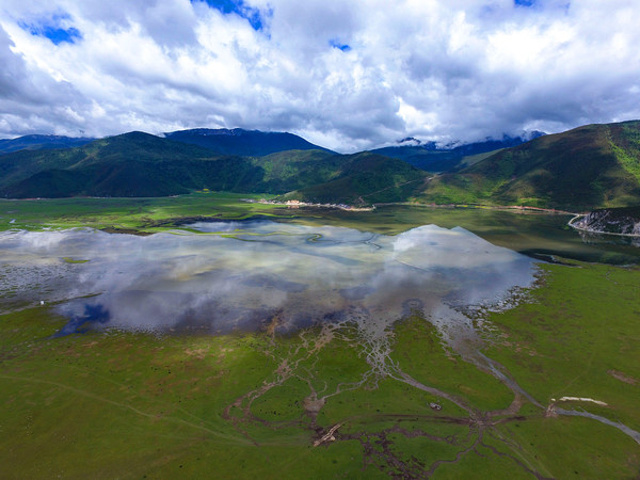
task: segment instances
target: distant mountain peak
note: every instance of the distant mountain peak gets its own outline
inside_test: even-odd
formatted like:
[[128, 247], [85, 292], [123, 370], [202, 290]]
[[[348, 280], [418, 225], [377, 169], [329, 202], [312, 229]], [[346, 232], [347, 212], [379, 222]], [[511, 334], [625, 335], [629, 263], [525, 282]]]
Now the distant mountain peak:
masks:
[[53, 149], [70, 148], [84, 145], [96, 139], [93, 138], [79, 137], [70, 137], [57, 135], [39, 134], [31, 134], [12, 139], [0, 139], [0, 155], [14, 152], [22, 150], [30, 150]]
[[465, 142], [458, 140], [450, 142], [444, 145], [439, 145], [438, 150], [445, 150], [466, 149], [471, 150], [479, 148], [482, 149], [485, 144], [491, 147], [499, 145], [506, 147], [516, 146], [542, 136], [546, 135], [547, 133], [535, 130], [529, 131], [524, 130], [519, 134], [514, 136], [510, 134], [504, 133], [499, 138], [491, 136], [488, 136], [481, 140], [473, 142]]
[[547, 135], [547, 133], [540, 131], [536, 130], [532, 130], [530, 131], [524, 131], [520, 134], [520, 138], [521, 138], [526, 141], [528, 141]]
[[205, 137], [212, 136], [240, 136], [249, 133], [259, 131], [252, 131], [239, 128], [230, 129], [226, 128], [210, 129], [212, 128], [197, 128], [193, 129], [183, 130], [172, 132], [165, 132], [164, 136], [168, 138], [177, 134], [179, 135], [183, 133], [187, 132], [191, 134]]
[[407, 146], [418, 146], [422, 144], [422, 141], [419, 140], [414, 137], [406, 137], [396, 142], [398, 145]]
[[247, 130], [240, 128], [229, 129], [225, 128], [217, 129], [198, 128], [165, 133], [163, 137], [174, 141], [196, 145], [207, 148], [220, 154], [229, 155], [254, 156], [264, 156], [274, 153], [290, 150], [318, 150], [331, 151], [325, 148], [313, 144], [294, 134], [286, 132], [268, 132], [257, 130]]

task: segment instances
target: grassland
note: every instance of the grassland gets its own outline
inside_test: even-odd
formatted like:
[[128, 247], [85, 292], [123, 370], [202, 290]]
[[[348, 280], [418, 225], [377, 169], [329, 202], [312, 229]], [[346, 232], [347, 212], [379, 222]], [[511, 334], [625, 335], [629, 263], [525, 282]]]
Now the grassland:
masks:
[[[51, 338], [65, 322], [44, 305], [0, 316], [0, 463], [3, 467], [2, 478], [194, 478], [214, 472], [223, 478], [510, 478], [634, 478], [640, 467], [640, 446], [621, 431], [591, 419], [546, 415], [544, 409], [525, 401], [517, 411], [505, 412], [514, 398], [512, 392], [492, 376], [443, 346], [438, 334], [426, 319], [413, 316], [400, 322], [388, 338], [390, 375], [384, 375], [384, 368], [372, 369], [365, 346], [351, 324], [323, 330], [318, 328], [287, 336], [273, 336], [269, 331], [221, 336], [163, 336], [115, 331]], [[530, 293], [531, 300], [503, 313], [486, 313], [485, 353], [499, 362], [518, 383], [544, 407], [563, 396], [589, 397], [607, 402], [607, 408], [587, 403], [562, 402], [562, 406], [591, 412], [640, 430], [640, 412], [636, 404], [640, 387], [640, 370], [635, 359], [640, 347], [639, 269], [587, 264], [573, 266], [545, 265], [543, 285]], [[397, 380], [398, 370], [454, 398], [455, 402]], [[335, 426], [334, 439], [318, 442]], [[432, 410], [430, 403], [440, 404], [442, 411]]]
[[[203, 478], [213, 474], [220, 478], [555, 478], [632, 479], [640, 472], [640, 445], [622, 431], [592, 419], [558, 415], [557, 408], [591, 413], [640, 431], [640, 368], [636, 359], [640, 346], [640, 268], [568, 261], [569, 265], [543, 265], [538, 288], [524, 294], [518, 307], [501, 312], [478, 312], [478, 350], [501, 365], [501, 370], [531, 396], [528, 401], [476, 361], [445, 346], [429, 319], [415, 314], [401, 320], [375, 342], [362, 336], [356, 325], [347, 323], [276, 336], [272, 330], [219, 336], [172, 335], [111, 331], [52, 337], [67, 321], [55, 314], [55, 305], [23, 305], [0, 315], [0, 477], [4, 479], [85, 478]], [[239, 201], [239, 195], [201, 193], [181, 197], [157, 199], [79, 199], [40, 201], [2, 201], [2, 229], [14, 227], [38, 229], [78, 226], [151, 232], [171, 227], [183, 217], [238, 219], [261, 215], [281, 216], [288, 221], [337, 224], [393, 234], [419, 224], [462, 225], [499, 244], [525, 251], [546, 248], [555, 254], [580, 250], [563, 217], [542, 217], [478, 210], [379, 209], [374, 215], [358, 212], [299, 211]], [[598, 260], [634, 258], [607, 245]], [[588, 397], [608, 404], [559, 400], [564, 397]]]
[[169, 197], [141, 198], [72, 198], [62, 199], [0, 200], [0, 230], [11, 228], [20, 228], [32, 230], [53, 228], [92, 227], [90, 228], [145, 232], [159, 231], [168, 227], [174, 227], [176, 223], [190, 218], [229, 219], [238, 220], [261, 215], [267, 216], [290, 217], [292, 213], [281, 207], [241, 201], [247, 199], [265, 198], [265, 194], [261, 196], [226, 193], [198, 192], [191, 194]]

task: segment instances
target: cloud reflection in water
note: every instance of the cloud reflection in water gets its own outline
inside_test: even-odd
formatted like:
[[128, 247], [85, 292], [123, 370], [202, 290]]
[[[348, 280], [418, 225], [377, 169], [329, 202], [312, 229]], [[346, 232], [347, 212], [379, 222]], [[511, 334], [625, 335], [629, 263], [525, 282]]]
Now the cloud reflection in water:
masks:
[[[205, 234], [161, 233], [146, 237], [111, 234], [85, 229], [50, 232], [0, 232], [0, 292], [12, 292], [0, 306], [23, 302], [58, 301], [58, 311], [78, 323], [88, 311], [108, 312], [108, 322], [95, 325], [158, 331], [175, 330], [200, 330], [212, 333], [223, 333], [238, 329], [258, 329], [277, 318], [279, 329], [286, 330], [337, 319], [347, 319], [350, 311], [366, 312], [368, 320], [384, 328], [405, 314], [408, 301], [428, 315], [456, 317], [446, 305], [494, 304], [505, 299], [511, 288], [530, 286], [534, 279], [535, 267], [532, 260], [507, 249], [494, 246], [462, 228], [446, 229], [431, 225], [415, 228], [396, 236], [384, 236], [342, 227], [313, 227], [262, 221], [225, 223], [199, 223], [192, 226]], [[71, 260], [89, 260], [84, 263], [69, 263]]]

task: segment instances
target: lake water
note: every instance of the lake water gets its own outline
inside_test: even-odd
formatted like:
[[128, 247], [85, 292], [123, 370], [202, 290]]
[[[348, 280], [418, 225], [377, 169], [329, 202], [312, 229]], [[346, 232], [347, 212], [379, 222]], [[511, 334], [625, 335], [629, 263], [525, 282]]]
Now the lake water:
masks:
[[497, 306], [508, 299], [513, 288], [533, 285], [537, 264], [532, 258], [491, 243], [461, 227], [447, 228], [427, 224], [390, 235], [337, 226], [316, 226], [266, 221], [200, 223], [189, 226], [195, 232], [181, 231], [143, 236], [113, 234], [87, 229], [41, 232], [11, 231], [0, 232], [0, 310], [6, 311], [43, 302], [70, 319], [60, 335], [90, 328], [116, 327], [129, 330], [223, 333], [236, 330], [273, 329], [282, 333], [321, 322], [366, 321], [371, 331], [381, 331], [413, 311], [431, 318], [443, 331], [453, 323], [469, 322], [456, 311], [462, 307]]

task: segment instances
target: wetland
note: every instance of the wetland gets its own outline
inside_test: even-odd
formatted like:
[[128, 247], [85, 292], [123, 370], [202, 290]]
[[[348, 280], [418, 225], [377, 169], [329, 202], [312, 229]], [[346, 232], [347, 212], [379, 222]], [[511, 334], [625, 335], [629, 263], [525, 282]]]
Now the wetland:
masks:
[[[172, 213], [154, 219], [160, 206], [151, 201], [118, 215], [74, 218], [19, 216], [23, 203], [13, 204], [12, 222], [0, 234], [0, 360], [2, 465], [13, 465], [5, 478], [85, 478], [192, 478], [215, 468], [221, 477], [267, 478], [633, 478], [640, 470], [640, 415], [636, 403], [640, 379], [637, 354], [640, 349], [640, 250], [621, 239], [582, 236], [565, 224], [571, 217], [484, 210], [388, 206], [372, 212], [289, 211], [272, 207], [237, 206], [234, 198], [188, 224]], [[247, 217], [225, 213], [259, 207]], [[115, 227], [147, 236], [101, 231]]]
[[448, 305], [471, 306], [495, 305], [506, 300], [513, 287], [530, 287], [534, 278], [534, 262], [529, 258], [505, 248], [495, 246], [460, 227], [449, 229], [427, 224], [393, 236], [371, 233], [343, 227], [282, 224], [267, 220], [252, 221], [199, 223], [188, 225], [189, 231], [170, 231], [147, 236], [111, 234], [89, 229], [32, 232], [16, 230], [0, 233], [0, 259], [5, 271], [0, 284], [3, 306], [40, 303], [55, 304], [55, 311], [71, 320], [64, 330], [73, 333], [71, 326], [96, 326], [155, 332], [199, 330], [211, 334], [259, 330], [271, 322], [277, 331], [284, 332], [345, 318], [354, 309], [370, 312], [371, 321], [384, 330], [404, 314], [408, 304], [446, 324], [448, 314], [440, 314]]

